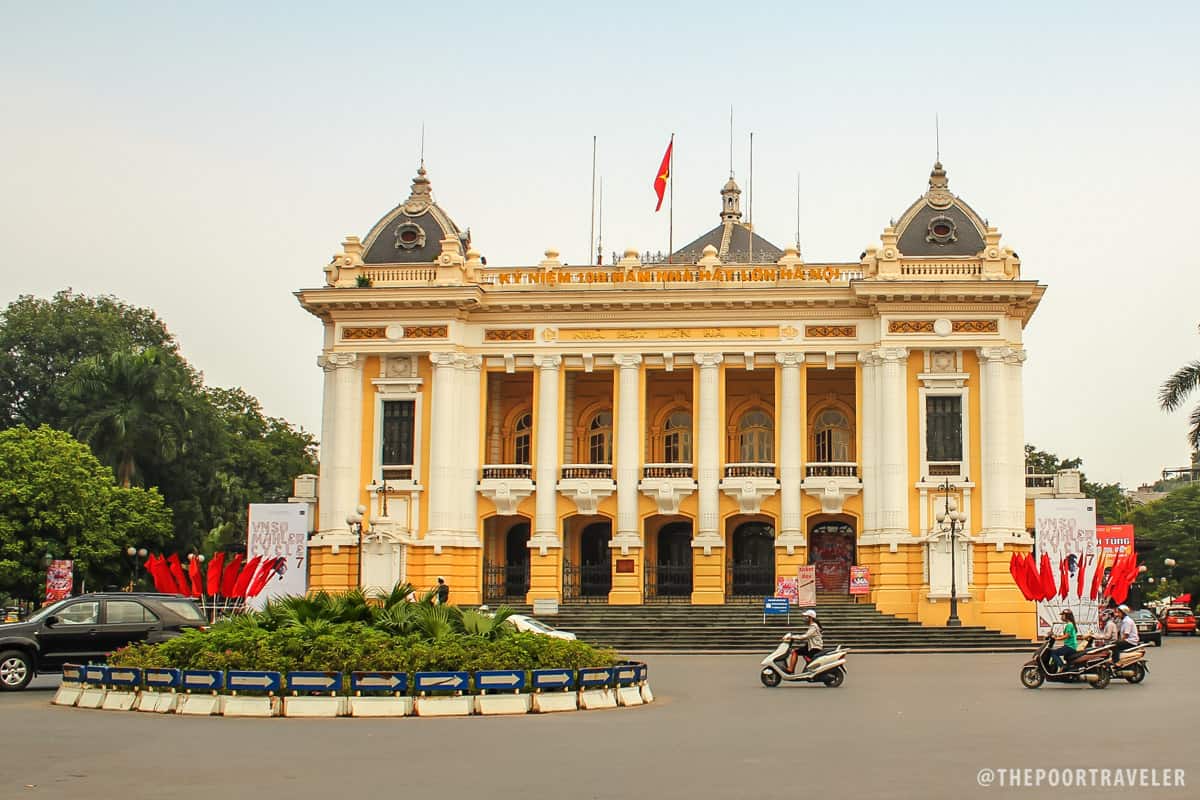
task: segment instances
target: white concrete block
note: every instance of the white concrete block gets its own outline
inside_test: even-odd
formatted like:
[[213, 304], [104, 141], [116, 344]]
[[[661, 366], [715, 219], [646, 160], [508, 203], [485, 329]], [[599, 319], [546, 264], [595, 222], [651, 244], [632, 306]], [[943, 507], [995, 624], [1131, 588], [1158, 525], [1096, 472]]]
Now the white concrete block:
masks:
[[272, 717], [278, 715], [279, 707], [279, 698], [273, 697], [249, 696], [227, 696], [221, 698], [219, 714], [229, 717]]
[[64, 683], [58, 689], [54, 698], [52, 704], [64, 706], [75, 706], [82, 692], [82, 687], [78, 684], [70, 683], [72, 684]]
[[476, 696], [476, 713], [483, 715], [525, 714], [531, 710], [531, 696], [526, 694], [490, 694]]
[[161, 713], [168, 713], [174, 711], [179, 695], [169, 692], [147, 691], [143, 690], [139, 694], [133, 710], [144, 712]]
[[284, 697], [282, 703], [282, 715], [286, 717], [333, 717], [344, 716], [348, 713], [347, 708], [346, 698], [339, 696], [309, 696], [307, 697]]
[[643, 705], [643, 701], [639, 686], [623, 686], [616, 689], [616, 696], [618, 705], [623, 706], [634, 706]]
[[419, 697], [415, 699], [414, 708], [417, 716], [464, 716], [472, 714], [474, 707], [474, 698], [468, 695], [443, 697], [433, 696]]
[[578, 700], [575, 692], [548, 692], [533, 695], [532, 708], [536, 713], [549, 713], [567, 711], [574, 711], [578, 709]]
[[365, 697], [353, 697], [347, 698], [349, 702], [349, 714], [353, 717], [401, 717], [413, 715], [414, 698], [410, 697], [380, 696], [367, 696]]
[[641, 685], [641, 693], [644, 703], [652, 703], [654, 700], [654, 696], [648, 683], [648, 682]]
[[176, 713], [187, 715], [195, 715], [208, 716], [220, 713], [221, 707], [221, 699], [218, 695], [204, 694], [181, 695], [176, 707]]
[[90, 687], [82, 690], [79, 698], [75, 707], [97, 709], [102, 707], [107, 692], [104, 688]]
[[108, 710], [127, 711], [132, 710], [134, 703], [137, 697], [137, 693], [132, 691], [109, 691], [104, 700], [101, 707], [104, 710]]
[[579, 694], [579, 708], [583, 710], [592, 710], [612, 708], [616, 708], [616, 699], [613, 691], [608, 688], [580, 690]]

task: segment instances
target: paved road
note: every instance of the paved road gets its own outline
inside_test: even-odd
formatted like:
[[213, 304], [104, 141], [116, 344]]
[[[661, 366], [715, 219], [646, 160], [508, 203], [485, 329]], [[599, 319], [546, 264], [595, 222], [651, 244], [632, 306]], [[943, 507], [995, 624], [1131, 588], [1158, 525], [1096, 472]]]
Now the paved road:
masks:
[[1130, 796], [1200, 797], [1200, 764], [1196, 747], [1182, 733], [1200, 714], [1195, 675], [1200, 664], [1200, 639], [1171, 639], [1165, 648], [1151, 650], [1152, 673], [1142, 687], [1116, 683], [1102, 691], [1063, 685], [1028, 691], [1018, 684], [1019, 655], [898, 656], [852, 655], [848, 679], [841, 689], [795, 684], [769, 690], [758, 685], [756, 658], [741, 656], [654, 656], [650, 679], [660, 701], [650, 707], [541, 717], [377, 720], [228, 720], [62, 709], [50, 706], [50, 689], [0, 696], [0, 797], [206, 800], [409, 797], [457, 800], [565, 798], [835, 798], [1084, 797], [1095, 790], [978, 788], [976, 778], [980, 768], [1157, 767], [1189, 769], [1189, 788], [1136, 790]]

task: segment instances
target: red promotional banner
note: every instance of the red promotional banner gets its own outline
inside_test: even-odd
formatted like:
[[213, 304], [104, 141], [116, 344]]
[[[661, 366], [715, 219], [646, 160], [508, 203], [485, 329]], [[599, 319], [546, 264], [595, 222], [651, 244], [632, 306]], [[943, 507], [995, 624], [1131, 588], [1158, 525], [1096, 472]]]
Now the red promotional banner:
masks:
[[48, 568], [46, 583], [46, 595], [45, 599], [47, 603], [59, 601], [70, 596], [73, 588], [73, 560], [52, 560]]
[[864, 566], [851, 566], [849, 578], [849, 594], [854, 595], [865, 594], [869, 594], [870, 588], [870, 579], [869, 568]]
[[1097, 540], [1100, 563], [1099, 568], [1102, 573], [1112, 567], [1118, 558], [1124, 559], [1129, 557], [1134, 551], [1135, 539], [1134, 526], [1130, 524], [1108, 525], [1101, 525], [1097, 524]]
[[816, 602], [816, 568], [814, 564], [798, 566], [797, 577], [797, 589], [796, 606], [813, 606]]

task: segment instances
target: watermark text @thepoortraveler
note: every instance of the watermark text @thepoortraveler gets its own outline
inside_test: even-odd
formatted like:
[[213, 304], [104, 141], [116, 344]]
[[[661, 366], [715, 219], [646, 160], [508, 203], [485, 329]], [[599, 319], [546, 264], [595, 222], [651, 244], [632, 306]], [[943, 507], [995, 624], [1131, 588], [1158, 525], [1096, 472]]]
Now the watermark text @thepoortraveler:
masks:
[[977, 772], [977, 784], [982, 787], [1017, 788], [1059, 787], [1104, 788], [1186, 788], [1185, 770], [1180, 768], [1155, 768], [1071, 767], [1057, 768], [1027, 767], [984, 767]]

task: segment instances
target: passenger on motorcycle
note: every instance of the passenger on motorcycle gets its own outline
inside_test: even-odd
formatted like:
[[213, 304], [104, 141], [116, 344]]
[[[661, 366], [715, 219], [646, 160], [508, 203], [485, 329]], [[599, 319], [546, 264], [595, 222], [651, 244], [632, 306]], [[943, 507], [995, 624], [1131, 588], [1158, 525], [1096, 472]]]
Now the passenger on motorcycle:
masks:
[[794, 673], [799, 655], [804, 655], [807, 660], [821, 650], [823, 646], [822, 628], [817, 619], [817, 611], [809, 609], [803, 612], [809, 623], [808, 627], [804, 634], [793, 638], [793, 648], [789, 654], [788, 671]]
[[1120, 605], [1117, 610], [1117, 615], [1119, 622], [1119, 641], [1117, 641], [1114, 653], [1118, 653], [1138, 645], [1140, 641], [1136, 624], [1131, 615], [1129, 605]]
[[1061, 672], [1066, 664], [1066, 660], [1077, 652], [1078, 646], [1077, 631], [1073, 612], [1069, 609], [1063, 609], [1060, 617], [1065, 624], [1062, 636], [1052, 637], [1057, 641], [1062, 641], [1063, 645], [1050, 651], [1050, 661], [1056, 672]]
[[1092, 638], [1092, 647], [1098, 647], [1114, 644], [1119, 640], [1119, 628], [1114, 615], [1107, 615], [1103, 622], [1100, 632]]

